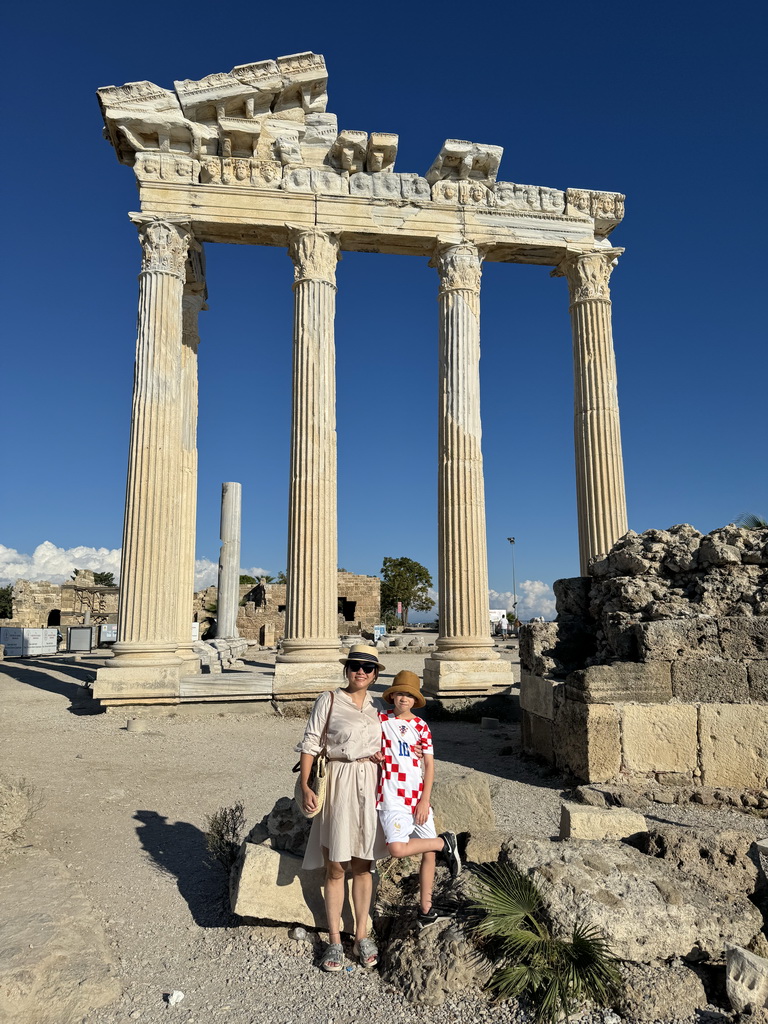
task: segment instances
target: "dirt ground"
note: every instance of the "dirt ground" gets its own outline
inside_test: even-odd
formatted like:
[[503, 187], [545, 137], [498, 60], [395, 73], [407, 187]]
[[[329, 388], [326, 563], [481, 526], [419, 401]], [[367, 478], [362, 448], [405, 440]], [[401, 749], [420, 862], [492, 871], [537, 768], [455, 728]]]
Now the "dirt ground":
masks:
[[[204, 830], [206, 814], [242, 800], [249, 827], [266, 815], [279, 797], [292, 792], [294, 749], [304, 728], [301, 719], [277, 717], [269, 704], [188, 706], [152, 711], [121, 710], [91, 715], [81, 687], [93, 670], [93, 661], [62, 655], [0, 663], [0, 710], [3, 726], [0, 772], [12, 778], [24, 777], [41, 794], [41, 805], [27, 829], [24, 842], [52, 853], [67, 865], [105, 927], [123, 987], [123, 998], [111, 1007], [88, 1014], [86, 1024], [129, 1020], [203, 1022], [340, 1024], [417, 1019], [398, 994], [386, 991], [379, 977], [354, 968], [330, 979], [315, 968], [311, 944], [288, 940], [287, 930], [238, 926], [225, 907], [225, 874], [207, 859]], [[500, 830], [521, 835], [556, 836], [563, 780], [519, 755], [519, 731], [514, 722], [490, 731], [468, 722], [434, 722], [438, 778], [472, 768], [488, 774]], [[524, 1020], [515, 1007], [493, 1009], [476, 999], [418, 1012], [425, 1024], [485, 1020], [499, 1022]], [[387, 677], [405, 667], [419, 669], [424, 656], [389, 656]], [[128, 731], [127, 718], [139, 715], [146, 720], [147, 732]], [[167, 995], [178, 990], [185, 994], [179, 1006], [168, 1006]]]

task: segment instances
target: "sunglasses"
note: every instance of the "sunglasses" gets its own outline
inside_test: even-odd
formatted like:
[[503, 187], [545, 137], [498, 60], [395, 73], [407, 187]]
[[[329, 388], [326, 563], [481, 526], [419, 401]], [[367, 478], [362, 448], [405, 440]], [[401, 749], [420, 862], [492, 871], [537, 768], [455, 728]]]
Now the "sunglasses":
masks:
[[374, 672], [377, 667], [375, 664], [367, 662], [349, 661], [347, 663], [347, 668], [353, 672], [356, 672], [361, 670], [367, 674]]

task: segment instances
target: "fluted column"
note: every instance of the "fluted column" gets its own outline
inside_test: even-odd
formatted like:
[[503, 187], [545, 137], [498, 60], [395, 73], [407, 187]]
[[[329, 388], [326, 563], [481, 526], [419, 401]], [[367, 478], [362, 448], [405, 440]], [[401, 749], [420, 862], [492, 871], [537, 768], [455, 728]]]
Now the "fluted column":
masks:
[[604, 555], [628, 529], [617, 389], [615, 353], [613, 346], [609, 278], [622, 249], [608, 249], [599, 251], [569, 253], [554, 273], [567, 277], [570, 292], [574, 367], [574, 431], [580, 564], [581, 575], [586, 577], [590, 561]]
[[108, 668], [100, 671], [94, 689], [94, 696], [109, 696], [108, 688], [119, 694], [131, 691], [144, 695], [177, 692], [181, 661], [176, 652], [179, 636], [179, 587], [182, 407], [182, 302], [187, 254], [191, 236], [189, 222], [133, 214], [143, 249], [142, 268], [139, 278], [139, 303], [134, 388], [122, 554], [117, 642]]
[[335, 269], [339, 254], [339, 242], [336, 234], [311, 229], [289, 228], [289, 254], [294, 265], [293, 396], [292, 412], [285, 637], [275, 670], [275, 692], [286, 696], [328, 687], [328, 682], [342, 677], [339, 662], [337, 559], [337, 469], [335, 407]]
[[489, 601], [484, 487], [481, 436], [479, 359], [480, 355], [479, 304], [482, 254], [475, 244], [465, 242], [438, 243], [432, 263], [439, 273], [439, 376], [438, 513], [440, 633], [435, 654], [425, 662], [424, 687], [431, 693], [473, 692], [511, 683], [508, 664], [500, 662], [490, 635]]
[[199, 313], [206, 308], [205, 264], [203, 247], [192, 240], [188, 256], [182, 306], [181, 400], [182, 404], [180, 534], [178, 611], [179, 615], [179, 640], [177, 653], [184, 663], [184, 673], [199, 673], [200, 661], [195, 652], [191, 636], [194, 589], [198, 459], [197, 448]]

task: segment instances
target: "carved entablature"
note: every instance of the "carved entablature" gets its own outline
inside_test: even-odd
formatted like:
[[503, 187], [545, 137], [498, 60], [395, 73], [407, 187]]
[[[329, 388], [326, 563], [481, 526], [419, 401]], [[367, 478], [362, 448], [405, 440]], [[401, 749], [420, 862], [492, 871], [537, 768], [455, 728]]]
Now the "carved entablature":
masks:
[[578, 189], [567, 189], [565, 195], [566, 205], [566, 212], [570, 215], [584, 214], [594, 219], [596, 236], [605, 237], [618, 225], [624, 216], [624, 205], [626, 197], [622, 194]]
[[423, 206], [427, 204], [476, 211], [492, 218], [529, 217], [542, 222], [563, 219], [602, 242], [624, 216], [624, 195], [578, 189], [563, 190], [496, 180], [503, 148], [456, 139], [447, 139], [425, 176], [394, 171], [399, 139], [394, 133], [339, 130], [336, 115], [327, 111], [327, 73], [323, 56], [309, 52], [234, 67], [230, 72], [174, 82], [175, 92], [144, 81], [97, 90], [108, 137], [122, 163], [133, 166], [141, 186], [157, 183], [264, 189]]

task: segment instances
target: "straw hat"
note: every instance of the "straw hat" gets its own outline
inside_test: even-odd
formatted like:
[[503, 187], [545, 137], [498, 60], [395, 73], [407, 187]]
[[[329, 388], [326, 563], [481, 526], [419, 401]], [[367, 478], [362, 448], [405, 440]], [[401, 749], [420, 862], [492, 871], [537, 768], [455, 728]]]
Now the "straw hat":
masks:
[[340, 659], [341, 664], [346, 666], [349, 661], [369, 662], [375, 665], [380, 671], [386, 667], [378, 660], [377, 648], [364, 644], [355, 644], [349, 650], [345, 658]]
[[420, 690], [420, 681], [418, 676], [413, 672], [406, 670], [402, 670], [395, 675], [392, 685], [382, 694], [383, 699], [389, 703], [393, 703], [392, 699], [395, 694], [404, 694], [414, 698], [416, 708], [423, 708], [426, 704], [426, 700]]

